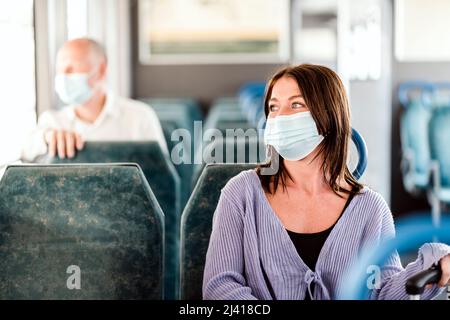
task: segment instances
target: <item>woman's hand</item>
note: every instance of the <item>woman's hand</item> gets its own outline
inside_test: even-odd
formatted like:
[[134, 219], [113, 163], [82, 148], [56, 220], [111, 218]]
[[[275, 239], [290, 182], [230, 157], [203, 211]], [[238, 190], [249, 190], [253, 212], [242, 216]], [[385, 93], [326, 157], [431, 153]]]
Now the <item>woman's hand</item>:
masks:
[[442, 272], [442, 275], [440, 280], [438, 284], [440, 287], [444, 287], [450, 285], [450, 255], [448, 255], [446, 256], [440, 260], [440, 264]]

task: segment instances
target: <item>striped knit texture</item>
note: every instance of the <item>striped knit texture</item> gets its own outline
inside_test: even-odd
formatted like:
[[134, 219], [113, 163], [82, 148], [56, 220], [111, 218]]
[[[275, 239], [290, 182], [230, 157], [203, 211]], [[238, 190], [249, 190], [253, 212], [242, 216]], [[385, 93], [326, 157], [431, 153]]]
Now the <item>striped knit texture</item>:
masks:
[[[223, 189], [213, 220], [213, 227], [204, 270], [203, 297], [208, 300], [303, 300], [310, 282], [315, 284], [314, 299], [336, 299], [339, 295], [348, 268], [355, 262], [363, 247], [378, 244], [382, 241], [395, 236], [394, 221], [389, 207], [380, 195], [367, 187], [355, 196], [332, 231], [321, 252], [314, 272], [309, 269], [298, 254], [287, 232], [269, 204], [255, 170], [243, 172], [231, 180]], [[371, 291], [371, 299], [409, 299], [404, 289], [406, 279], [438, 262], [441, 258], [450, 253], [450, 247], [444, 244], [426, 244], [420, 248], [417, 260], [403, 268], [398, 254], [394, 253], [382, 267], [382, 284], [380, 289]], [[426, 291], [422, 299], [432, 299], [443, 291], [435, 287]]]

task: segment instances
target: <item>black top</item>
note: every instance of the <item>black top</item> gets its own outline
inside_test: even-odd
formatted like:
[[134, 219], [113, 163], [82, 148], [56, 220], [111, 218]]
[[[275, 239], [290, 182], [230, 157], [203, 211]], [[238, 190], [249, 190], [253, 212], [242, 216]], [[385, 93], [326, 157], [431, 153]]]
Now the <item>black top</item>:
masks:
[[[297, 233], [287, 230], [288, 233], [299, 255], [303, 261], [311, 270], [315, 271], [316, 264], [323, 246], [335, 226], [342, 216], [342, 215], [347, 208], [353, 198], [353, 194], [350, 195], [340, 216], [336, 223], [328, 229], [324, 231], [317, 233], [306, 234], [304, 233]], [[305, 298], [309, 301], [310, 297], [308, 293]]]
[[326, 230], [318, 233], [307, 234], [299, 233], [295, 233], [288, 230], [288, 233], [299, 255], [307, 266], [314, 271], [320, 253], [323, 246], [335, 225]]

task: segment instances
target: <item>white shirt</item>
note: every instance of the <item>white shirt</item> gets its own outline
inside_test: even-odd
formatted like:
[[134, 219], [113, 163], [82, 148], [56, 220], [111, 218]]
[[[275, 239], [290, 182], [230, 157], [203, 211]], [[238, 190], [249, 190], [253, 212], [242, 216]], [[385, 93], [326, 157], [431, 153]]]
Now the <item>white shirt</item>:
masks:
[[16, 161], [6, 164], [0, 164], [0, 183], [1, 181], [1, 180], [5, 172], [7, 167], [9, 166], [16, 165], [22, 165], [22, 162], [20, 161]]
[[158, 141], [163, 151], [168, 154], [167, 144], [158, 118], [154, 110], [149, 106], [141, 102], [118, 97], [108, 92], [103, 110], [94, 124], [86, 123], [77, 117], [75, 111], [75, 106], [68, 106], [58, 110], [46, 111], [40, 116], [37, 127], [25, 142], [22, 151], [22, 160], [31, 162], [35, 160], [38, 156], [45, 155], [48, 151], [47, 145], [44, 139], [44, 134], [46, 130], [51, 129], [66, 130], [80, 134], [84, 141]]

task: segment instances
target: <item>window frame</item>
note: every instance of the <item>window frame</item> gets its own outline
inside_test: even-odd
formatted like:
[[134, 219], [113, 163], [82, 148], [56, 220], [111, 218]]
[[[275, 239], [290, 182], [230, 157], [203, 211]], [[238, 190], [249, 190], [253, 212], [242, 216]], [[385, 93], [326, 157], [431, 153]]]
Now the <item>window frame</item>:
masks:
[[239, 53], [235, 54], [231, 53], [217, 54], [181, 54], [167, 55], [161, 54], [153, 55], [148, 52], [148, 42], [146, 42], [142, 31], [144, 28], [144, 13], [140, 10], [141, 6], [141, 2], [146, 0], [137, 0], [137, 17], [138, 61], [140, 65], [149, 66], [156, 65], [209, 65], [213, 64], [217, 65], [262, 64], [282, 64], [289, 63], [291, 56], [291, 31], [290, 12], [292, 0], [277, 0], [283, 3], [282, 14], [282, 21], [280, 25], [279, 49], [278, 54]]
[[[38, 115], [38, 100], [39, 96], [38, 91], [38, 66], [38, 46], [37, 15], [37, 0], [31, 0], [30, 11], [31, 16], [30, 19], [30, 27], [32, 27], [30, 34], [32, 35], [33, 45], [33, 54], [30, 58], [30, 61], [33, 61], [33, 67], [29, 70], [33, 72], [32, 79], [32, 83], [30, 87], [29, 86], [30, 91], [33, 91], [34, 96], [32, 101], [27, 109], [26, 113], [30, 112], [34, 113], [33, 117], [23, 117], [23, 111], [21, 116], [18, 114], [20, 118], [28, 123], [28, 119], [30, 122], [30, 128], [28, 128], [28, 125], [23, 127], [27, 130], [29, 129], [32, 130], [37, 125]], [[5, 152], [5, 157], [0, 157], [0, 180], [4, 172], [9, 165], [16, 164], [21, 162], [21, 157], [18, 151], [16, 155], [15, 152], [20, 150], [9, 149], [6, 145]]]

